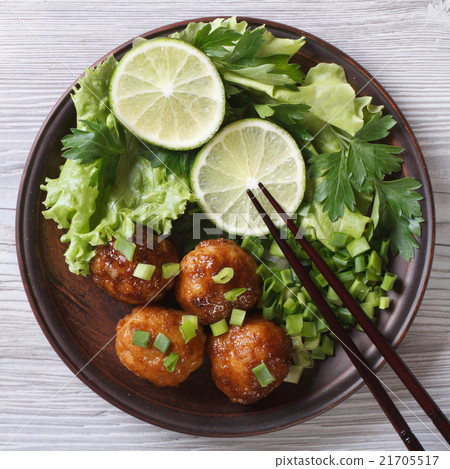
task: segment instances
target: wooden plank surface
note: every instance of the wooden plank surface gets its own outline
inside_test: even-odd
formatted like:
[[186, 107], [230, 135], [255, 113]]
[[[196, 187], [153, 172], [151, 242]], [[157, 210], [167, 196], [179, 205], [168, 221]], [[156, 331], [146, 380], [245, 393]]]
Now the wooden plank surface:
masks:
[[[120, 411], [103, 400], [75, 378], [48, 344], [34, 318], [22, 287], [15, 253], [14, 236], [15, 206], [19, 183], [28, 152], [38, 130], [54, 103], [84, 68], [121, 43], [154, 28], [187, 18], [240, 15], [274, 20], [303, 29], [333, 43], [358, 61], [374, 75], [394, 98], [410, 122], [424, 153], [434, 187], [437, 217], [437, 246], [430, 282], [417, 318], [399, 349], [402, 356], [443, 409], [450, 413], [449, 294], [450, 264], [450, 5], [449, 0], [377, 0], [330, 0], [186, 1], [18, 1], [0, 0], [0, 373], [0, 449], [129, 450], [140, 449], [163, 450], [169, 439], [172, 449], [193, 450], [403, 450], [403, 446], [365, 387], [335, 408], [304, 424], [270, 434], [245, 438], [215, 439], [179, 434], [146, 424]], [[428, 450], [446, 450], [421, 413], [419, 408], [386, 367], [378, 374], [395, 395], [394, 400], [404, 412], [419, 438]]]

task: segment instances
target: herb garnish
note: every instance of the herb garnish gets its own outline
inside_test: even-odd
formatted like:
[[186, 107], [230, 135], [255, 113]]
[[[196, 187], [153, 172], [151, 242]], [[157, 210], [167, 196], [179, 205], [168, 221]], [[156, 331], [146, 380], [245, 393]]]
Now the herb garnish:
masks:
[[340, 151], [309, 156], [309, 176], [322, 178], [317, 187], [315, 194], [316, 201], [324, 203], [323, 208], [332, 221], [342, 217], [345, 205], [350, 211], [354, 211], [356, 203], [355, 192], [374, 193], [375, 197], [372, 212], [374, 227], [383, 236], [389, 235], [391, 242], [390, 246], [393, 254], [399, 254], [408, 261], [412, 258], [417, 244], [412, 235], [420, 235], [421, 210], [419, 201], [423, 197], [414, 191], [422, 186], [413, 178], [398, 179], [393, 181], [385, 181], [384, 177], [401, 170], [402, 159], [397, 155], [404, 150], [400, 147], [370, 142], [385, 138], [395, 122], [391, 115], [382, 116], [380, 111], [353, 136], [332, 127], [341, 147]]

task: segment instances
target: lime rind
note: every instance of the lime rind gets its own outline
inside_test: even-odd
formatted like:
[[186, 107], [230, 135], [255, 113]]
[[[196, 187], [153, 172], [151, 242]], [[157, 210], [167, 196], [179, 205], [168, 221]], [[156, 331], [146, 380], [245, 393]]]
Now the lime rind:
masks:
[[174, 150], [186, 150], [201, 147], [216, 133], [222, 123], [225, 113], [225, 90], [220, 75], [212, 62], [205, 54], [193, 46], [179, 40], [170, 38], [158, 38], [145, 42], [128, 52], [119, 63], [112, 77], [110, 87], [110, 99], [112, 110], [120, 122], [134, 135], [145, 142]]
[[218, 132], [199, 152], [191, 170], [191, 186], [204, 213], [221, 229], [232, 235], [248, 235], [261, 236], [268, 233], [268, 229], [257, 213], [246, 193], [247, 188], [254, 190], [258, 198], [277, 226], [281, 226], [283, 222], [279, 216], [273, 213], [273, 208], [256, 187], [256, 182], [262, 182], [282, 205], [287, 213], [293, 214], [302, 201], [305, 189], [305, 166], [300, 149], [290, 134], [277, 125], [263, 119], [244, 119], [230, 124]]

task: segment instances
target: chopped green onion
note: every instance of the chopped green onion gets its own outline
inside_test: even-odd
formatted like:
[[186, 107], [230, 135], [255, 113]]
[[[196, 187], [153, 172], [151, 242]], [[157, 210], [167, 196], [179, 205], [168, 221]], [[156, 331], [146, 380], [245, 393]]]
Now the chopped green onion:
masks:
[[136, 329], [133, 334], [132, 341], [132, 345], [138, 346], [140, 347], [147, 348], [151, 338], [151, 334], [149, 332]]
[[151, 280], [151, 279], [156, 268], [156, 266], [149, 264], [139, 263], [133, 273], [133, 276], [147, 281]]
[[319, 345], [318, 347], [317, 347], [311, 351], [311, 355], [313, 359], [315, 359], [324, 360], [326, 357], [325, 353]]
[[170, 345], [171, 341], [167, 336], [160, 332], [153, 343], [153, 347], [154, 347], [162, 353], [165, 354]]
[[337, 315], [340, 322], [345, 323], [343, 324], [355, 325], [356, 322], [353, 316], [347, 308], [339, 308], [337, 311]]
[[303, 366], [294, 365], [290, 365], [288, 373], [285, 378], [284, 381], [289, 383], [298, 384], [299, 381], [303, 370]]
[[179, 355], [175, 352], [171, 352], [169, 355], [164, 358], [163, 363], [164, 366], [168, 372], [173, 372], [179, 359]]
[[305, 307], [303, 314], [304, 319], [313, 321], [318, 317], [319, 313], [318, 309], [317, 308], [313, 303], [309, 302], [308, 302]]
[[318, 333], [324, 332], [329, 330], [329, 328], [327, 322], [322, 318], [321, 318], [316, 321], [316, 329]]
[[369, 302], [365, 302], [360, 304], [361, 307], [368, 317], [373, 320], [374, 318], [375, 306], [373, 303]]
[[238, 326], [238, 327], [242, 326], [244, 320], [246, 315], [246, 311], [234, 308], [232, 311], [229, 321], [229, 324], [234, 326]]
[[230, 267], [224, 267], [219, 273], [212, 277], [213, 282], [220, 284], [225, 284], [227, 283], [233, 278], [234, 274], [234, 269]]
[[385, 291], [390, 291], [393, 289], [397, 275], [390, 273], [386, 273], [381, 284], [381, 288]]
[[272, 274], [272, 272], [263, 264], [261, 264], [257, 269], [256, 273], [264, 280], [271, 276]]
[[253, 368], [252, 371], [254, 373], [258, 380], [261, 385], [261, 386], [265, 387], [269, 384], [276, 380], [275, 379], [270, 372], [264, 362], [261, 363], [261, 364]]
[[225, 333], [228, 331], [228, 327], [227, 323], [225, 319], [223, 319], [219, 321], [210, 325], [212, 333], [216, 337]]
[[303, 324], [304, 324], [303, 320], [303, 316], [300, 314], [293, 314], [286, 317], [286, 329], [288, 334], [291, 335], [299, 334], [302, 332]]
[[306, 304], [306, 298], [303, 292], [302, 293], [301, 291], [296, 294], [298, 301], [299, 305], [305, 306]]
[[338, 273], [337, 276], [339, 280], [343, 283], [349, 282], [353, 282], [355, 278], [354, 273], [351, 271], [343, 271], [345, 272]]
[[321, 334], [317, 334], [316, 336], [307, 338], [305, 339], [304, 344], [305, 349], [310, 351], [311, 350], [315, 349], [318, 345], [319, 346], [321, 338]]
[[368, 270], [374, 274], [381, 275], [382, 260], [381, 258], [376, 251], [372, 251], [369, 256], [369, 261], [367, 266]]
[[360, 255], [355, 258], [355, 264], [354, 271], [355, 273], [359, 273], [364, 272], [366, 268], [366, 264], [365, 257], [364, 255]]
[[329, 286], [326, 297], [327, 300], [332, 303], [339, 306], [342, 305], [342, 302], [336, 293], [332, 288], [333, 287]]
[[324, 276], [320, 273], [314, 277], [315, 283], [316, 283], [320, 286], [324, 288], [325, 287], [329, 284], [328, 283]]
[[189, 322], [186, 322], [180, 326], [179, 325], [179, 329], [185, 342], [186, 343], [187, 343], [196, 336], [196, 329], [193, 322], [191, 321], [187, 321]]
[[323, 351], [325, 354], [330, 356], [334, 354], [334, 341], [327, 335], [323, 335], [322, 338], [320, 346]]
[[308, 301], [311, 301], [311, 298], [305, 287], [301, 287], [301, 291], [304, 295]]
[[350, 236], [346, 233], [336, 232], [334, 232], [330, 240], [329, 244], [332, 246], [340, 248], [345, 247], [347, 243]]
[[356, 239], [354, 240], [347, 245], [346, 248], [350, 255], [354, 258], [365, 252], [370, 249], [370, 247], [365, 237], [360, 237], [362, 238]]
[[225, 300], [232, 302], [236, 301], [238, 297], [239, 296], [246, 291], [246, 288], [240, 287], [227, 291], [224, 295]]
[[367, 269], [365, 276], [367, 281], [371, 281], [378, 282], [380, 279], [381, 278], [379, 274], [372, 272], [374, 271], [368, 270]]
[[342, 270], [346, 268], [347, 267], [349, 263], [348, 259], [344, 258], [341, 256], [337, 254], [333, 257], [333, 259], [334, 263]]
[[196, 331], [198, 328], [198, 316], [194, 315], [183, 315], [182, 318], [182, 325], [183, 325], [187, 323], [192, 323], [193, 326]]
[[292, 272], [288, 269], [287, 269], [280, 271], [280, 275], [281, 279], [285, 286], [290, 286], [294, 285], [294, 280], [292, 276]]
[[295, 296], [294, 298], [289, 298], [284, 302], [283, 306], [283, 310], [286, 316], [287, 315], [292, 315], [298, 312], [300, 308], [299, 309], [298, 301], [294, 300]]
[[385, 309], [389, 308], [390, 300], [391, 299], [387, 296], [382, 296], [379, 301], [379, 308], [381, 309]]
[[354, 297], [355, 297], [361, 301], [363, 301], [365, 297], [369, 291], [369, 287], [368, 287], [358, 279], [355, 279], [355, 280], [349, 290], [349, 293]]
[[162, 265], [162, 277], [163, 279], [167, 279], [175, 276], [179, 274], [180, 268], [180, 264], [178, 263], [167, 263]]
[[316, 323], [314, 322], [309, 322], [303, 321], [303, 326], [301, 331], [301, 335], [304, 337], [309, 337], [307, 338], [315, 337], [317, 334]]
[[114, 246], [114, 248], [127, 258], [127, 260], [131, 262], [133, 258], [134, 253], [136, 246], [135, 244], [127, 240], [126, 238], [119, 234], [116, 234], [116, 240]]
[[379, 305], [379, 298], [378, 294], [374, 291], [369, 291], [369, 292], [366, 296], [365, 301], [374, 305], [374, 307], [378, 307]]
[[247, 237], [242, 240], [241, 247], [243, 249], [248, 253], [258, 260], [260, 260], [260, 259], [264, 252], [264, 248], [261, 242], [258, 238], [254, 237]]
[[269, 254], [274, 255], [272, 256], [280, 257], [284, 258], [285, 257], [279, 246], [276, 241], [273, 241], [269, 251]]
[[385, 263], [387, 263], [388, 257], [388, 253], [390, 240], [388, 238], [387, 240], [383, 240], [380, 247], [379, 254]]

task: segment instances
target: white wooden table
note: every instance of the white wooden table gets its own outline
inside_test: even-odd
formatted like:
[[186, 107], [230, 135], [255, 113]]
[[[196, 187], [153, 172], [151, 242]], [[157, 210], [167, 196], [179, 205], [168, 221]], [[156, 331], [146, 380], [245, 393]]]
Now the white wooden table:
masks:
[[[401, 355], [444, 410], [450, 414], [450, 358], [449, 354], [450, 268], [450, 0], [334, 0], [180, 1], [91, 0], [51, 1], [22, 1], [0, 0], [0, 372], [0, 448], [7, 449], [133, 450], [137, 449], [162, 450], [170, 440], [172, 449], [219, 450], [353, 450], [376, 449], [403, 450], [402, 444], [365, 387], [334, 409], [304, 424], [270, 434], [246, 438], [216, 439], [177, 434], [142, 422], [120, 411], [100, 398], [72, 375], [47, 342], [34, 318], [22, 287], [14, 246], [14, 217], [19, 182], [30, 147], [39, 128], [56, 100], [83, 69], [121, 43], [154, 28], [184, 19], [212, 15], [220, 16], [243, 15], [275, 20], [307, 31], [329, 41], [349, 54], [371, 72], [391, 94], [407, 117], [422, 147], [433, 183], [437, 213], [437, 244], [431, 279], [417, 318], [399, 349]], [[378, 375], [396, 393], [395, 400], [428, 450], [446, 450], [445, 446], [412, 412], [421, 415], [419, 407], [385, 366]]]

